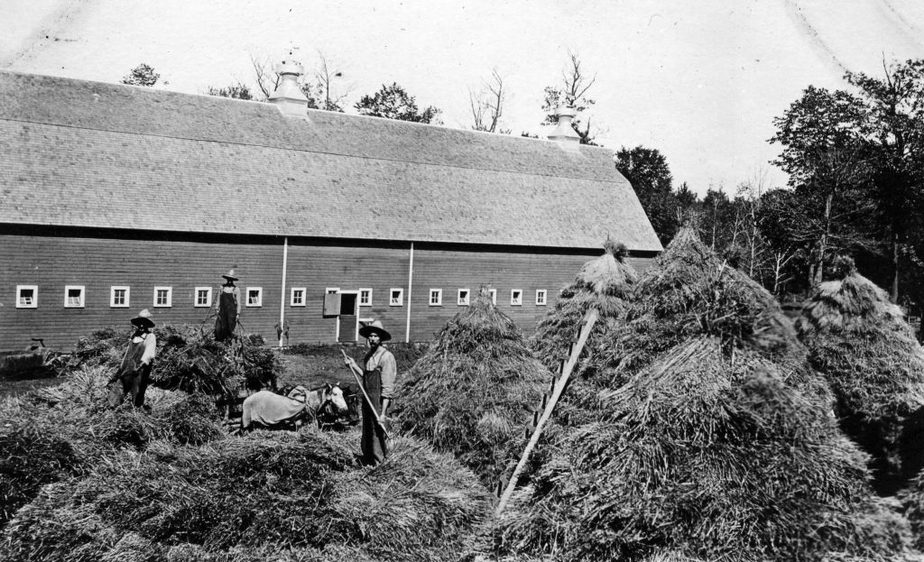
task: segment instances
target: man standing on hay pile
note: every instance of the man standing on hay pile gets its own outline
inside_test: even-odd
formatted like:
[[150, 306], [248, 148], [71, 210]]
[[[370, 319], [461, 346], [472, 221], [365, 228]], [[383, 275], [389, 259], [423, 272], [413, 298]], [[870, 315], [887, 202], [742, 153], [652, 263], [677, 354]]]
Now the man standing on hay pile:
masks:
[[[387, 410], [391, 402], [394, 390], [397, 370], [395, 357], [382, 343], [391, 339], [390, 333], [385, 330], [381, 322], [377, 320], [362, 327], [359, 332], [361, 336], [367, 338], [369, 350], [364, 359], [365, 369], [360, 369], [354, 359], [344, 355], [344, 362], [356, 375], [362, 375], [362, 386], [368, 399], [364, 398], [362, 412], [362, 436], [361, 440], [362, 464], [372, 466], [382, 463], [387, 455], [386, 434], [384, 426]], [[377, 408], [377, 412], [373, 410], [373, 406]]]
[[241, 309], [241, 297], [239, 289], [234, 282], [238, 280], [233, 268], [227, 273], [222, 275], [226, 282], [220, 287], [216, 302], [218, 307], [218, 315], [216, 319], [215, 330], [215, 340], [220, 341], [230, 339], [233, 335], [240, 317]]
[[[148, 309], [144, 309], [134, 318], [130, 322], [135, 328], [119, 368], [115, 375], [109, 380], [110, 390], [108, 399], [110, 407], [117, 407], [123, 401], [125, 394], [131, 393], [133, 406], [138, 407], [144, 406], [144, 396], [149, 382], [152, 365], [156, 352], [156, 337], [151, 331], [155, 324]], [[121, 381], [121, 386], [113, 383], [117, 381]]]

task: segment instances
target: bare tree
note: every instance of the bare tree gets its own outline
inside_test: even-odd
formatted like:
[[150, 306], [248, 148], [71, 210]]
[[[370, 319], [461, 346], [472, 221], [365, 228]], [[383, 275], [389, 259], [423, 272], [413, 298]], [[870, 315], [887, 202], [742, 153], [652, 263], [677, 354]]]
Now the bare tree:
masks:
[[267, 58], [257, 58], [251, 54], [251, 60], [255, 75], [256, 82], [259, 89], [262, 94], [262, 102], [270, 97], [278, 85], [279, 81], [279, 75], [273, 70], [272, 65]]
[[319, 61], [314, 75], [318, 101], [318, 108], [331, 111], [343, 112], [343, 106], [347, 97], [350, 92], [350, 86], [338, 93], [332, 93], [332, 84], [335, 79], [343, 78], [342, 72], [333, 70], [331, 66], [337, 66], [319, 49], [317, 53]]
[[477, 94], [469, 89], [470, 106], [473, 119], [473, 130], [493, 133], [510, 134], [510, 129], [498, 129], [503, 112], [503, 107], [505, 99], [504, 80], [496, 68], [492, 70], [490, 81], [483, 82], [482, 88]]
[[[560, 86], [546, 86], [545, 91], [545, 100], [542, 108], [546, 113], [545, 124], [557, 124], [558, 120], [555, 110], [559, 105], [565, 105], [573, 108], [580, 113], [595, 104], [595, 100], [587, 97], [587, 93], [596, 81], [596, 75], [588, 76], [582, 67], [582, 63], [577, 53], [569, 52], [569, 61], [562, 73]], [[580, 138], [582, 144], [594, 145], [589, 118], [582, 122], [582, 118], [575, 118], [572, 122], [572, 126]]]

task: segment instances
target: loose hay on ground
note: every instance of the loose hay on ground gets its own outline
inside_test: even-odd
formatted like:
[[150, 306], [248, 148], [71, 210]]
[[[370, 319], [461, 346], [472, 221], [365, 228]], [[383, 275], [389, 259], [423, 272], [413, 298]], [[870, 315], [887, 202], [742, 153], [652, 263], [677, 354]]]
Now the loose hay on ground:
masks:
[[[0, 555], [25, 560], [60, 558], [67, 552], [85, 552], [88, 559], [133, 551], [133, 545], [164, 555], [203, 553], [208, 560], [247, 559], [340, 560], [346, 555], [355, 560], [441, 560], [460, 558], [477, 547], [474, 529], [483, 522], [491, 499], [475, 477], [449, 456], [438, 454], [411, 438], [395, 438], [391, 457], [373, 470], [357, 466], [356, 451], [343, 445], [342, 436], [304, 430], [299, 433], [259, 432], [198, 447], [172, 447], [162, 442], [141, 454], [127, 451], [94, 468], [86, 478], [50, 486], [9, 523], [0, 542]], [[127, 544], [122, 538], [128, 533], [136, 534]]]

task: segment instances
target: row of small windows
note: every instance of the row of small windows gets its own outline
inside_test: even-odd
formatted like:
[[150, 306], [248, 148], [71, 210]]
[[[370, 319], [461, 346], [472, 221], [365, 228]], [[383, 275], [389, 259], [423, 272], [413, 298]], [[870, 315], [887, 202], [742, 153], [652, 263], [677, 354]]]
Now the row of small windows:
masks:
[[[17, 285], [16, 292], [16, 308], [38, 308], [38, 285]], [[64, 292], [64, 308], [83, 308], [85, 304], [86, 291], [85, 286], [73, 285], [66, 285]], [[131, 288], [127, 286], [110, 286], [110, 308], [128, 308], [130, 304]], [[173, 292], [171, 286], [156, 286], [153, 292], [153, 307], [164, 308], [173, 306]], [[193, 307], [212, 307], [212, 287], [195, 287]], [[245, 291], [245, 305], [249, 307], [262, 307], [262, 287], [248, 287]]]
[[[428, 302], [429, 306], [443, 306], [443, 290], [439, 288], [430, 288]], [[403, 306], [403, 288], [390, 288], [389, 293], [389, 306]], [[359, 306], [372, 306], [372, 288], [362, 288], [357, 291]], [[471, 298], [471, 291], [467, 288], [459, 288], [457, 292], [456, 305], [461, 306], [469, 306]], [[292, 288], [291, 306], [304, 306], [305, 288]], [[510, 294], [510, 305], [515, 306], [522, 306], [524, 291], [520, 289], [511, 289]], [[535, 305], [544, 307], [547, 303], [547, 290], [538, 288], [535, 292]], [[488, 289], [493, 303], [497, 305], [497, 289]], [[327, 288], [326, 293], [338, 293], [340, 288]]]
[[[443, 306], [443, 289], [431, 288], [429, 294], [429, 306]], [[460, 288], [457, 291], [456, 305], [461, 306], [469, 306], [471, 299], [471, 291], [466, 288]], [[524, 298], [524, 291], [521, 289], [511, 289], [509, 304], [512, 306], [522, 306]], [[547, 291], [544, 289], [537, 289], [534, 294], [535, 300], [535, 305], [544, 307], [547, 303]], [[497, 289], [489, 289], [489, 293], [493, 304], [497, 304]]]
[[[16, 308], [36, 308], [38, 304], [38, 285], [16, 285]], [[64, 308], [84, 308], [86, 292], [85, 286], [67, 285], [64, 291]], [[129, 308], [131, 291], [129, 286], [110, 286], [110, 308]], [[172, 286], [156, 286], [153, 293], [153, 307], [164, 308], [173, 306], [172, 297]], [[195, 287], [193, 307], [212, 307], [212, 287]], [[245, 291], [245, 305], [249, 307], [262, 307], [262, 287], [247, 287]], [[290, 306], [306, 306], [306, 287], [291, 288]], [[404, 306], [403, 288], [391, 288], [389, 292], [389, 306]], [[443, 290], [439, 288], [431, 288], [429, 292], [428, 305], [433, 306], [443, 306]], [[358, 306], [372, 306], [372, 288], [360, 288], [358, 292]], [[457, 292], [456, 305], [461, 306], [469, 306], [472, 292], [467, 288], [459, 288]], [[510, 292], [510, 306], [523, 306], [524, 290], [513, 288]], [[537, 289], [535, 293], [535, 305], [544, 307], [547, 303], [547, 290]], [[497, 305], [497, 289], [489, 289], [493, 304]], [[339, 288], [328, 288], [327, 292], [339, 292]]]

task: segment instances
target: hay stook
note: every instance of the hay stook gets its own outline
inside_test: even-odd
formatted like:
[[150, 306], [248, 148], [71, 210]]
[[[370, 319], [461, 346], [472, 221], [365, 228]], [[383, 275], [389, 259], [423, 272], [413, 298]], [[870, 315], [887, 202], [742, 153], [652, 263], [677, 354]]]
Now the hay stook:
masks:
[[808, 348], [810, 364], [826, 378], [836, 397], [836, 411], [845, 432], [873, 456], [873, 466], [878, 488], [884, 492], [893, 491], [924, 466], [924, 374], [924, 350], [917, 340], [900, 307], [891, 302], [886, 292], [858, 273], [850, 258], [841, 258], [836, 265], [834, 277], [815, 288], [796, 324], [799, 333]]
[[397, 379], [398, 398], [393, 413], [403, 430], [427, 440], [439, 451], [452, 453], [476, 473], [488, 489], [493, 489], [501, 477], [517, 460], [526, 440], [524, 434], [540, 406], [544, 390], [548, 387], [551, 375], [529, 350], [512, 320], [495, 307], [486, 288], [482, 289], [469, 307], [455, 315], [439, 333], [424, 356], [420, 358], [410, 371]]

